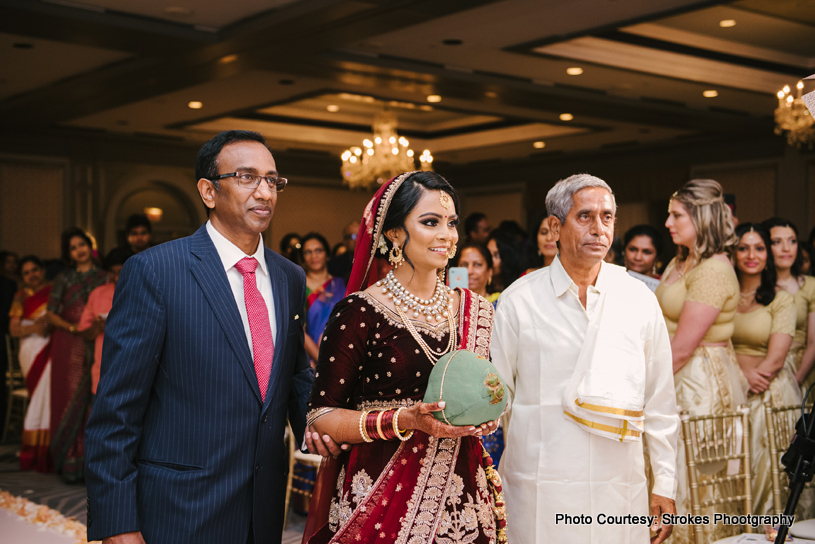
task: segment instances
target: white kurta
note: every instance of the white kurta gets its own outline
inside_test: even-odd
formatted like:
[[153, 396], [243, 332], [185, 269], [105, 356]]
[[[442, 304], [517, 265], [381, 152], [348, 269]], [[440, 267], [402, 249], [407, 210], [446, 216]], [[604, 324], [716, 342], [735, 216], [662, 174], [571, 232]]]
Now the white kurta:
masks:
[[[674, 388], [670, 343], [663, 317], [655, 296], [640, 282], [624, 273], [620, 267], [603, 263], [595, 285], [588, 289], [586, 309], [580, 304], [577, 289], [557, 257], [552, 265], [521, 278], [503, 292], [496, 313], [490, 353], [512, 396], [505, 433], [506, 447], [500, 466], [506, 498], [509, 542], [522, 544], [571, 542], [625, 544], [649, 542], [648, 525], [637, 525], [630, 519], [613, 519], [613, 525], [606, 516], [649, 516], [642, 441], [622, 442], [591, 434], [565, 419], [560, 397], [572, 375], [590, 322], [608, 290], [624, 289], [632, 293], [624, 307], [603, 309], [603, 316], [620, 326], [620, 341], [633, 343], [643, 349], [647, 374], [643, 393], [644, 431], [654, 475], [654, 493], [674, 499], [676, 486], [676, 442], [680, 428]], [[582, 517], [584, 524], [569, 523], [557, 514]], [[585, 524], [589, 515], [593, 523]]]

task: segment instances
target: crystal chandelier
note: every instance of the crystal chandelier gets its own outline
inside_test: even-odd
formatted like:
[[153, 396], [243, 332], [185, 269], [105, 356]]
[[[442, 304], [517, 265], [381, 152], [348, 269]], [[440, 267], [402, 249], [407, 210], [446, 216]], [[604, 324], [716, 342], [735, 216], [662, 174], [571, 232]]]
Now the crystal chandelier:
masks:
[[781, 135], [785, 130], [788, 144], [799, 148], [805, 145], [812, 149], [815, 142], [815, 120], [805, 104], [805, 97], [801, 96], [804, 85], [803, 81], [798, 81], [797, 86], [797, 97], [793, 97], [790, 87], [786, 86], [777, 93], [778, 101], [778, 106], [775, 111], [775, 133]]
[[[341, 172], [344, 184], [353, 189], [368, 189], [376, 184], [380, 185], [398, 174], [415, 169], [414, 151], [410, 149], [408, 140], [396, 133], [396, 117], [391, 113], [387, 111], [375, 115], [372, 139], [365, 139], [360, 147], [353, 147], [343, 152], [341, 156], [343, 162]], [[425, 150], [419, 158], [422, 170], [432, 170], [433, 158], [429, 150]]]

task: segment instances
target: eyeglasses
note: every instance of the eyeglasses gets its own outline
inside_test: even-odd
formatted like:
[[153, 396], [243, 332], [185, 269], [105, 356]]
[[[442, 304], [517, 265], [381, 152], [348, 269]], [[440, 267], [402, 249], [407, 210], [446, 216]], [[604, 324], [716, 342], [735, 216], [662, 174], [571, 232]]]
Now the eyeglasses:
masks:
[[211, 181], [215, 182], [222, 179], [233, 177], [237, 179], [240, 186], [247, 189], [255, 190], [259, 187], [261, 180], [265, 180], [270, 191], [278, 193], [282, 192], [289, 181], [285, 178], [272, 176], [263, 176], [241, 172], [233, 172], [216, 176], [212, 178], [205, 178]]

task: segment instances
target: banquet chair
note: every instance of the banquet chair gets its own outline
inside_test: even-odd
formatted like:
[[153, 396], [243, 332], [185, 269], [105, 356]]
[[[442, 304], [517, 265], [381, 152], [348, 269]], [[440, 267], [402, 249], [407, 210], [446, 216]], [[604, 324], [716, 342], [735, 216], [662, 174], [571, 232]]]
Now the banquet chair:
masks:
[[[686, 411], [681, 412], [682, 435], [684, 440], [686, 453], [686, 465], [690, 490], [691, 514], [698, 515], [711, 514], [725, 504], [739, 504], [743, 506], [743, 514], [752, 514], [749, 421], [749, 407], [741, 405], [736, 411], [719, 415], [692, 416]], [[707, 488], [711, 490], [719, 488], [721, 492], [721, 498], [702, 501], [701, 490]], [[705, 539], [701, 525], [693, 525], [694, 540], [696, 544], [703, 544]], [[728, 470], [727, 475], [721, 476], [722, 469], [738, 464], [738, 470]], [[709, 468], [720, 464], [722, 468], [711, 474]], [[752, 528], [746, 524], [745, 532], [752, 532]]]
[[284, 530], [287, 525], [290, 500], [292, 492], [303, 495], [310, 500], [312, 492], [307, 490], [295, 488], [293, 485], [294, 480], [304, 483], [309, 484], [313, 487], [317, 482], [294, 474], [294, 465], [298, 463], [314, 467], [318, 470], [322, 461], [322, 457], [318, 455], [303, 453], [297, 448], [292, 429], [288, 424], [286, 431], [286, 441], [288, 442], [289, 460], [287, 483], [285, 499]]
[[19, 420], [21, 432], [22, 430], [29, 399], [29, 393], [25, 383], [25, 379], [22, 373], [18, 359], [19, 343], [18, 339], [6, 334], [5, 339], [8, 363], [5, 375], [5, 384], [7, 391], [7, 397], [6, 416], [3, 428], [2, 438], [0, 442], [5, 442], [7, 437], [8, 432], [13, 420], [15, 421]]
[[[771, 465], [771, 477], [774, 514], [782, 514], [785, 507], [789, 480], [781, 464], [780, 459], [787, 450], [795, 433], [795, 425], [801, 413], [801, 405], [794, 405], [779, 407], [773, 407], [767, 403], [765, 409]], [[814, 482], [807, 482], [804, 488], [811, 488], [815, 486]], [[807, 414], [812, 408], [811, 404], [807, 408]]]

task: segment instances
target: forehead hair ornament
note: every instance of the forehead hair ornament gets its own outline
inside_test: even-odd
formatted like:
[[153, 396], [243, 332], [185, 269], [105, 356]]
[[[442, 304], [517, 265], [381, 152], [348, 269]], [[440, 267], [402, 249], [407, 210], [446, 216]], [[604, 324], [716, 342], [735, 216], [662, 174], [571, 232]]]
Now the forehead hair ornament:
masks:
[[442, 190], [440, 190], [439, 200], [442, 207], [446, 209], [450, 208], [452, 203], [452, 199], [448, 193]]

